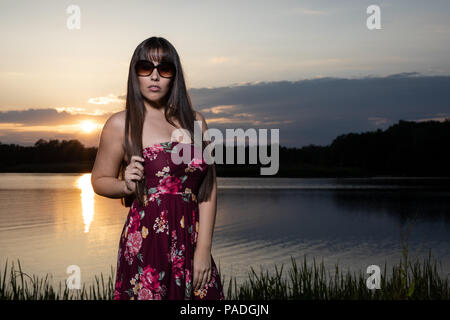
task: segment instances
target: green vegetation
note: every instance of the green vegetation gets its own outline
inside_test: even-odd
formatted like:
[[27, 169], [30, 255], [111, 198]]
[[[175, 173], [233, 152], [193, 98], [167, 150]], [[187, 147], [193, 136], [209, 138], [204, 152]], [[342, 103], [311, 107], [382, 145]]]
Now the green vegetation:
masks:
[[[402, 235], [402, 259], [398, 265], [393, 266], [391, 276], [387, 278], [386, 263], [381, 273], [380, 289], [368, 289], [366, 283], [368, 274], [344, 273], [340, 272], [338, 265], [335, 265], [335, 274], [326, 276], [323, 260], [318, 267], [314, 258], [312, 266], [308, 266], [305, 258], [298, 268], [296, 261], [291, 257], [292, 266], [289, 272], [289, 279], [282, 278], [283, 264], [280, 270], [275, 265], [276, 275], [271, 275], [261, 270], [259, 277], [252, 267], [248, 279], [238, 286], [236, 280], [230, 279], [228, 289], [226, 293], [226, 299], [248, 300], [259, 299], [269, 300], [278, 299], [301, 299], [305, 300], [312, 299], [330, 300], [347, 299], [415, 300], [442, 299], [450, 299], [450, 292], [449, 279], [441, 277], [438, 272], [436, 259], [432, 258], [430, 248], [428, 256], [422, 263], [417, 258], [414, 263], [408, 259], [408, 247], [403, 245]], [[95, 276], [95, 283], [90, 285], [87, 290], [84, 284], [81, 290], [69, 290], [66, 285], [63, 291], [60, 281], [58, 291], [48, 284], [48, 274], [45, 279], [29, 276], [22, 271], [19, 260], [19, 271], [15, 271], [13, 263], [9, 279], [6, 279], [7, 269], [7, 262], [2, 276], [0, 272], [0, 299], [67, 300], [103, 300], [112, 299], [114, 292], [115, 273], [112, 265], [110, 277], [105, 281], [102, 273], [100, 277]], [[225, 280], [219, 267], [219, 271], [223, 285]]]

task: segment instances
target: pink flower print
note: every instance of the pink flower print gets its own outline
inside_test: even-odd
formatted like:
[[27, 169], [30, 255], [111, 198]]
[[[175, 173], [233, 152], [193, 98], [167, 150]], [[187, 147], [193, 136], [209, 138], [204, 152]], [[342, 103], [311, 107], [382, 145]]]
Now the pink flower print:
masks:
[[138, 300], [153, 300], [153, 295], [152, 291], [144, 287], [139, 290], [138, 296]]
[[185, 269], [185, 283], [187, 284], [191, 284], [191, 273], [189, 269]]
[[202, 159], [194, 158], [193, 158], [185, 170], [186, 174], [188, 172], [193, 172], [198, 169], [198, 170], [203, 171], [204, 169], [207, 165]]
[[171, 262], [173, 262], [174, 257], [176, 253], [176, 243], [177, 241], [176, 230], [172, 230], [171, 237], [171, 241], [170, 250], [167, 254], [168, 260]]
[[190, 167], [196, 168], [202, 170], [202, 166], [203, 162], [202, 160], [197, 158], [193, 158], [191, 162], [189, 164]]
[[139, 213], [135, 212], [137, 213], [133, 215], [130, 220], [130, 227], [129, 232], [132, 233], [136, 232], [138, 230], [140, 222], [140, 217]]
[[[156, 269], [150, 266], [146, 266], [143, 270], [142, 274], [140, 275], [140, 279], [141, 289], [138, 295], [142, 297], [138, 299], [143, 300], [150, 300], [148, 299], [160, 300], [166, 293], [167, 289], [165, 285], [160, 285], [160, 278], [162, 279], [164, 276], [164, 271], [158, 273]], [[142, 289], [143, 290], [142, 294], [141, 293]]]
[[189, 300], [191, 297], [192, 293], [191, 288], [192, 284], [191, 273], [189, 269], [185, 269], [185, 300]]
[[153, 160], [157, 158], [158, 153], [164, 149], [160, 144], [154, 144], [154, 145], [147, 147], [143, 149], [143, 156], [144, 158], [148, 158], [149, 160]]
[[135, 232], [139, 226], [140, 216], [138, 212], [134, 206], [132, 204], [131, 211], [131, 215], [129, 216], [127, 225], [123, 234], [121, 234], [125, 237], [127, 237], [128, 233], [131, 232]]
[[177, 193], [181, 186], [181, 181], [179, 178], [172, 176], [168, 175], [159, 181], [160, 185], [157, 187], [159, 192], [164, 193], [168, 193], [172, 194]]
[[182, 280], [184, 277], [184, 265], [185, 260], [184, 256], [185, 246], [183, 243], [178, 250], [176, 247], [177, 243], [177, 238], [175, 230], [172, 230], [170, 250], [171, 251], [167, 254], [169, 262], [172, 264], [171, 272], [174, 278], [177, 285], [180, 286], [182, 285]]
[[150, 196], [149, 201], [154, 201], [158, 199], [159, 197], [159, 193], [151, 193]]
[[176, 230], [172, 230], [171, 235], [171, 244], [170, 246], [171, 252], [175, 247], [177, 239]]
[[178, 250], [176, 247], [176, 243], [177, 237], [174, 231], [172, 234], [172, 239], [170, 248], [170, 252], [168, 253], [168, 257], [169, 261], [172, 265], [171, 270], [171, 274], [172, 274], [176, 284], [181, 287], [184, 277], [184, 270], [185, 260], [184, 256], [185, 246], [183, 243]]
[[196, 221], [196, 214], [195, 210], [192, 211], [193, 217], [193, 221], [192, 230], [193, 230], [191, 234], [191, 244], [195, 245], [197, 243], [198, 235], [199, 223], [197, 219]]
[[183, 269], [185, 259], [184, 258], [184, 252], [185, 248], [184, 244], [183, 244], [178, 252], [173, 256], [172, 263], [172, 274], [174, 275], [175, 281], [178, 286], [181, 286], [181, 280], [183, 279], [184, 275], [184, 267]]
[[133, 261], [133, 257], [136, 256], [140, 249], [142, 244], [142, 237], [140, 232], [138, 231], [137, 231], [133, 233], [129, 233], [128, 235], [125, 252], [124, 255], [129, 265], [131, 265]]
[[164, 232], [168, 235], [169, 235], [168, 230], [169, 230], [168, 226], [168, 222], [167, 217], [168, 210], [163, 210], [160, 215], [160, 216], [155, 219], [155, 222], [153, 226], [153, 229], [156, 230], [156, 233], [163, 232]]
[[118, 290], [115, 290], [113, 300], [120, 300], [120, 294]]
[[115, 290], [113, 300], [120, 300], [120, 293], [119, 291], [121, 287], [122, 283], [121, 281], [117, 281], [115, 286]]
[[158, 290], [159, 288], [159, 275], [156, 270], [157, 269], [153, 268], [149, 265], [150, 266], [146, 266], [143, 270], [143, 272], [140, 276], [140, 280], [144, 288], [146, 288], [154, 290]]

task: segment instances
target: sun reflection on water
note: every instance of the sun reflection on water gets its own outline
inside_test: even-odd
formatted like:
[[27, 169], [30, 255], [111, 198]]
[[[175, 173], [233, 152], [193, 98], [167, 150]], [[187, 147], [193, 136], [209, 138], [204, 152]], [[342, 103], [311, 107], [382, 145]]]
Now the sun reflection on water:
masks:
[[81, 193], [82, 213], [85, 227], [84, 230], [85, 233], [89, 232], [89, 228], [94, 216], [94, 193], [91, 182], [91, 173], [86, 173], [81, 176], [77, 179], [76, 184], [77, 188], [81, 189]]

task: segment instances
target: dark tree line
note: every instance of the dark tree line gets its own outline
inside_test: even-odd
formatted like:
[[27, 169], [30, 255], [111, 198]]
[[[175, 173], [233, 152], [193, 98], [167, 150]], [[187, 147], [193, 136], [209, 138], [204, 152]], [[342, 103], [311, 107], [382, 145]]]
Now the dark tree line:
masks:
[[300, 148], [286, 149], [282, 147], [280, 153], [281, 163], [286, 165], [291, 164], [308, 164], [343, 167], [357, 167], [370, 174], [432, 175], [437, 176], [450, 176], [449, 166], [450, 162], [450, 152], [448, 145], [450, 138], [450, 122], [448, 118], [442, 122], [437, 121], [415, 122], [401, 120], [384, 131], [380, 129], [371, 132], [342, 134], [335, 138], [329, 146], [319, 146], [311, 145]]
[[67, 162], [88, 161], [95, 160], [97, 148], [93, 147], [89, 148], [85, 148], [84, 145], [77, 140], [51, 140], [47, 141], [40, 138], [33, 146], [23, 146], [15, 144], [4, 144], [0, 143], [0, 162], [1, 166], [8, 166], [23, 163], [35, 164], [46, 163]]
[[[448, 146], [450, 139], [450, 120], [442, 121], [413, 122], [401, 120], [384, 131], [380, 129], [371, 132], [342, 134], [335, 138], [329, 146], [308, 145], [301, 148], [288, 148], [280, 146], [280, 172], [284, 171], [281, 175], [286, 176], [302, 167], [303, 171], [302, 175], [308, 172], [309, 168], [320, 168], [328, 173], [332, 172], [326, 168], [356, 168], [368, 175], [382, 174], [391, 175], [421, 176], [425, 175], [436, 176], [450, 176], [450, 152]], [[77, 140], [52, 140], [48, 141], [41, 139], [32, 146], [28, 147], [15, 144], [0, 144], [0, 168], [10, 167], [19, 164], [40, 164], [89, 161], [94, 162], [97, 151], [96, 147], [86, 148]], [[256, 164], [217, 164], [218, 175], [241, 175], [252, 172], [250, 175], [258, 175], [261, 164]], [[248, 163], [249, 150], [247, 146], [245, 159]], [[235, 163], [237, 158], [237, 150], [235, 146]]]

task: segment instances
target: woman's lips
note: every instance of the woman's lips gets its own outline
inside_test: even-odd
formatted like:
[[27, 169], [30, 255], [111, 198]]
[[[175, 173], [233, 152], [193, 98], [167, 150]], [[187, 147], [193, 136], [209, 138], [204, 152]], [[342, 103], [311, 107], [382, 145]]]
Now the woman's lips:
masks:
[[160, 91], [160, 87], [156, 86], [149, 86], [149, 89], [152, 91]]

